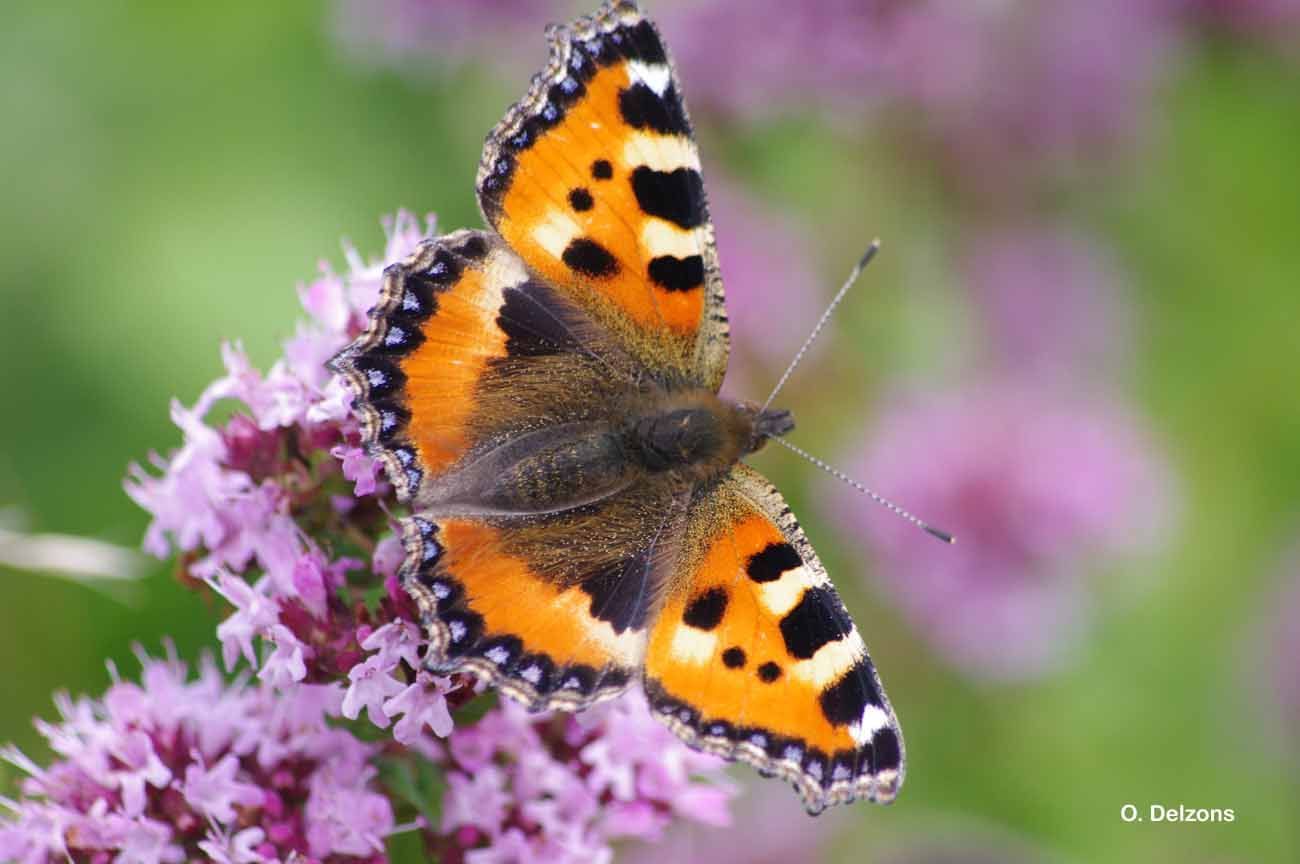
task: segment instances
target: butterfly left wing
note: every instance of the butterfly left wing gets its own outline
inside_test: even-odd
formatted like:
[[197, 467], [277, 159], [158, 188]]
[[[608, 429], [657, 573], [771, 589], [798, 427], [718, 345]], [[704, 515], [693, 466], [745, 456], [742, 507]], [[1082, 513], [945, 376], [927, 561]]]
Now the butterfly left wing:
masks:
[[862, 797], [885, 804], [895, 797], [904, 777], [904, 752], [899, 727], [859, 633], [798, 524], [778, 492], [760, 474], [741, 463], [713, 492], [697, 501], [687, 519], [678, 573], [650, 632], [644, 670], [646, 691], [655, 714], [690, 745], [725, 757], [739, 759], [792, 782], [811, 813]]
[[609, 0], [593, 15], [547, 32], [551, 50], [549, 65], [535, 77], [528, 95], [511, 109], [487, 139], [478, 174], [478, 198], [486, 220], [530, 267], [611, 333], [639, 363], [658, 374], [718, 390], [727, 361], [728, 331], [712, 227], [708, 214], [698, 154], [676, 75], [656, 28], [629, 0]]

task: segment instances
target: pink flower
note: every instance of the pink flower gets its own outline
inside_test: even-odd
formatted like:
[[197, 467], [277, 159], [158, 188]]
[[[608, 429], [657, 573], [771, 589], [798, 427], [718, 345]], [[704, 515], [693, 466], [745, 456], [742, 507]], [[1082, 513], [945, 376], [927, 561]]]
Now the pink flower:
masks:
[[1296, 32], [1300, 29], [1300, 2], [1296, 0], [1184, 0], [1184, 4], [1196, 16], [1208, 23], [1226, 28], [1238, 34], [1260, 37], [1286, 48], [1288, 43], [1294, 49]]
[[[511, 702], [504, 702], [474, 725], [454, 729], [449, 739], [448, 789], [444, 797], [442, 831], [450, 848], [466, 850], [466, 860], [501, 860], [493, 855], [517, 854], [521, 860], [600, 861], [611, 856], [610, 839], [625, 836], [651, 838], [659, 836], [675, 815], [709, 824], [727, 824], [732, 787], [724, 781], [719, 760], [687, 749], [649, 714], [643, 695], [634, 692], [578, 715], [533, 715]], [[525, 828], [520, 834], [511, 833], [519, 815]]]
[[[859, 109], [874, 95], [867, 83], [879, 80], [880, 61], [879, 34], [880, 5], [852, 0], [818, 0], [796, 4], [765, 0], [737, 3], [707, 0], [677, 7], [665, 6], [659, 18], [664, 37], [678, 62], [686, 98], [694, 108], [708, 107], [734, 113], [768, 115], [811, 103]], [[777, 27], [781, 38], [772, 38]]]
[[445, 795], [441, 826], [442, 833], [448, 833], [457, 828], [468, 826], [478, 828], [490, 835], [495, 835], [501, 827], [512, 800], [506, 789], [506, 777], [503, 770], [495, 765], [485, 765], [471, 775], [454, 771], [447, 774], [448, 789]]
[[444, 737], [451, 732], [453, 725], [444, 694], [452, 687], [450, 679], [440, 678], [421, 671], [415, 682], [384, 703], [383, 710], [389, 718], [404, 715], [394, 726], [394, 738], [403, 744], [414, 745], [426, 726], [437, 736]]
[[220, 864], [256, 864], [270, 860], [263, 857], [258, 850], [265, 838], [265, 830], [254, 827], [245, 829], [231, 835], [220, 834], [210, 828], [206, 839], [198, 844], [199, 849], [211, 860]]
[[1088, 3], [1051, 0], [1028, 7], [1005, 4], [968, 4], [925, 1], [902, 4], [885, 16], [877, 41], [882, 57], [881, 84], [950, 157], [946, 164], [968, 184], [1004, 201], [1010, 184], [1017, 186], [1041, 173], [1072, 173], [1082, 164], [1129, 142], [1141, 132], [1160, 69], [1178, 34], [1170, 0], [1100, 0]]
[[380, 728], [386, 728], [389, 723], [388, 715], [383, 711], [383, 702], [402, 690], [402, 685], [391, 676], [378, 657], [372, 657], [348, 671], [349, 684], [342, 705], [342, 714], [354, 720], [364, 708], [371, 723]]
[[286, 687], [295, 682], [302, 681], [306, 676], [306, 666], [304, 660], [304, 646], [288, 628], [281, 625], [275, 625], [266, 636], [274, 647], [270, 656], [264, 661], [258, 674], [260, 678], [272, 686]]
[[379, 463], [366, 454], [360, 447], [340, 446], [331, 449], [331, 454], [340, 460], [344, 477], [355, 484], [354, 494], [359, 497], [374, 494], [377, 487], [377, 477], [380, 467]]
[[198, 812], [220, 823], [230, 823], [236, 819], [235, 804], [250, 807], [260, 804], [263, 798], [263, 791], [256, 785], [237, 781], [236, 776], [240, 768], [239, 761], [230, 753], [210, 768], [204, 765], [199, 754], [195, 752], [190, 755], [197, 761], [187, 766], [181, 791], [188, 803]]
[[210, 585], [235, 607], [236, 611], [218, 626], [217, 635], [222, 644], [223, 660], [228, 670], [232, 668], [241, 654], [247, 662], [256, 665], [253, 643], [253, 637], [270, 629], [278, 621], [278, 607], [270, 598], [255, 589], [244, 580], [224, 572], [209, 580]]
[[1095, 240], [1068, 227], [1038, 222], [1031, 225], [975, 230], [965, 241], [964, 267], [966, 282], [987, 329], [986, 346], [993, 368], [1026, 376], [1050, 378], [1046, 385], [1070, 384], [1090, 375], [1096, 381], [1127, 366], [1130, 359], [1129, 316], [1118, 266]]
[[1106, 564], [1159, 548], [1172, 520], [1170, 480], [1158, 451], [1133, 419], [1116, 406], [1074, 400], [1003, 382], [956, 393], [939, 393], [886, 407], [863, 449], [846, 460], [850, 474], [867, 479], [875, 489], [958, 537], [955, 546], [940, 545], [847, 487], [827, 481], [831, 514], [851, 536], [867, 531], [879, 562], [870, 569], [918, 630], [950, 662], [972, 674], [1011, 679], [1038, 676], [1066, 661], [1087, 630], [1091, 577]]
[[[337, 712], [337, 700], [321, 699], [318, 688], [303, 686], [288, 695], [265, 686], [224, 683], [212, 662], [204, 662], [197, 679], [190, 680], [182, 663], [145, 657], [141, 684], [118, 682], [102, 700], [56, 700], [62, 719], [40, 726], [44, 735], [59, 746], [58, 761], [42, 770], [13, 750], [5, 755], [31, 775], [22, 800], [4, 802], [9, 813], [0, 823], [0, 859], [37, 862], [68, 858], [96, 862], [179, 862], [205, 856], [235, 864], [286, 859], [307, 854], [334, 860], [382, 857], [382, 839], [394, 826], [387, 800], [373, 789], [375, 748], [329, 726], [327, 719]], [[108, 794], [102, 779], [105, 751], [129, 768], [113, 770], [115, 776], [139, 777], [128, 797]], [[302, 819], [312, 840], [286, 825], [283, 811], [267, 803], [285, 798], [307, 800]], [[188, 742], [221, 741], [219, 753], [206, 757]], [[159, 753], [176, 769], [163, 767]], [[218, 728], [205, 735], [209, 722]]]

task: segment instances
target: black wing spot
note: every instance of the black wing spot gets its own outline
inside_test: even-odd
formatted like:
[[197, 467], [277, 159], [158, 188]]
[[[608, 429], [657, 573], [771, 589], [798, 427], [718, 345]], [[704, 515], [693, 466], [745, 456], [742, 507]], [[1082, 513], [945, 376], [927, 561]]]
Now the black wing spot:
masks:
[[665, 51], [657, 33], [649, 20], [643, 20], [628, 31], [627, 35], [628, 47], [628, 54], [649, 63], [656, 64], [665, 64], [667, 60]]
[[580, 187], [576, 187], [569, 192], [568, 199], [571, 206], [575, 211], [582, 212], [588, 211], [593, 207], [594, 201], [592, 196], [586, 188]]
[[839, 680], [822, 692], [819, 698], [821, 710], [828, 721], [833, 725], [841, 726], [853, 724], [861, 719], [863, 711], [867, 705], [881, 706], [882, 702], [875, 685], [871, 666], [869, 661], [863, 658], [843, 675]]
[[638, 129], [648, 128], [655, 132], [666, 135], [690, 136], [691, 130], [683, 106], [674, 86], [670, 84], [661, 96], [644, 83], [639, 82], [619, 92], [619, 107], [621, 115], [628, 124]]
[[508, 288], [503, 292], [504, 301], [496, 319], [497, 325], [507, 337], [506, 350], [510, 357], [532, 357], [552, 355], [577, 350], [578, 345], [565, 325], [554, 293], [543, 283], [531, 280], [519, 286]]
[[871, 741], [872, 755], [872, 773], [878, 773], [883, 770], [896, 770], [901, 762], [901, 749], [898, 737], [893, 729], [887, 727], [876, 731]]
[[728, 596], [726, 590], [719, 588], [712, 588], [694, 597], [687, 606], [683, 616], [684, 624], [703, 630], [712, 630], [720, 623], [725, 612], [728, 602]]
[[839, 599], [831, 590], [820, 586], [806, 589], [799, 603], [782, 618], [779, 625], [786, 648], [790, 655], [798, 659], [810, 659], [824, 644], [844, 638], [852, 630], [852, 622]]
[[768, 661], [757, 668], [757, 676], [762, 682], [770, 684], [781, 678], [782, 670], [780, 666], [774, 662]]
[[570, 242], [562, 254], [562, 261], [573, 270], [588, 276], [597, 277], [608, 277], [618, 272], [618, 262], [610, 252], [598, 243], [587, 238], [579, 238]]
[[631, 180], [633, 190], [639, 206], [646, 213], [672, 222], [683, 228], [690, 229], [703, 224], [706, 218], [704, 188], [701, 174], [693, 168], [678, 168], [670, 172], [658, 171], [646, 166], [640, 166], [632, 173]]
[[747, 573], [753, 581], [762, 583], [779, 580], [784, 572], [802, 566], [802, 560], [792, 545], [784, 541], [770, 544], [750, 557], [747, 564]]
[[660, 256], [651, 260], [648, 266], [648, 274], [653, 282], [668, 291], [684, 292], [700, 287], [704, 280], [704, 269], [702, 255], [692, 255], [685, 258], [679, 258], [672, 256]]
[[590, 612], [592, 616], [609, 624], [617, 635], [629, 629], [639, 630], [645, 627], [652, 592], [646, 590], [646, 582], [650, 574], [646, 556], [642, 554], [606, 566], [582, 580], [580, 588], [591, 597]]
[[612, 165], [608, 160], [602, 159], [597, 159], [592, 163], [591, 170], [591, 174], [595, 179], [604, 180], [612, 178], [613, 174]]
[[724, 651], [722, 655], [723, 663], [729, 668], [735, 669], [742, 668], [745, 664], [747, 659], [744, 650], [736, 646], [732, 646]]

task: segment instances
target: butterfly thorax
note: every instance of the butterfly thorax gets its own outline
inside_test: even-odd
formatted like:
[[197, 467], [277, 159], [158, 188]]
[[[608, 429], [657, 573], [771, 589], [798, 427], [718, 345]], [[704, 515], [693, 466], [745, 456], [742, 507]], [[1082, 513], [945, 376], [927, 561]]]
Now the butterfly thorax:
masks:
[[728, 401], [704, 389], [668, 394], [630, 413], [625, 435], [628, 456], [649, 473], [676, 472], [698, 481], [707, 481], [722, 475], [743, 457], [761, 448], [768, 438], [785, 434], [794, 427], [788, 410], [762, 410], [752, 403]]

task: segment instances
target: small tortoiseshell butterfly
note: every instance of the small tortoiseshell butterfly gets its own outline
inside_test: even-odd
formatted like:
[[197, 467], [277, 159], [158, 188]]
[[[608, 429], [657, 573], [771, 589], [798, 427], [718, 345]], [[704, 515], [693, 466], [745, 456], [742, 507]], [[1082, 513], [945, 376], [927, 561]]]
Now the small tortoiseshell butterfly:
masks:
[[641, 681], [655, 714], [689, 745], [791, 780], [810, 812], [861, 797], [884, 803], [895, 798], [905, 770], [898, 725], [858, 631], [790, 510], [770, 483], [741, 460], [793, 427], [789, 413], [719, 398], [728, 354], [728, 323], [696, 145], [672, 65], [655, 26], [624, 0], [549, 32], [550, 62], [487, 139], [477, 178], [478, 199], [489, 230], [462, 230], [424, 242], [409, 258], [388, 268], [368, 330], [331, 363], [355, 392], [366, 442], [412, 511], [402, 527], [407, 557], [400, 575], [429, 631], [428, 667], [440, 673], [471, 672], [534, 709], [581, 709]]

